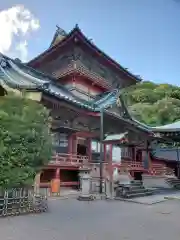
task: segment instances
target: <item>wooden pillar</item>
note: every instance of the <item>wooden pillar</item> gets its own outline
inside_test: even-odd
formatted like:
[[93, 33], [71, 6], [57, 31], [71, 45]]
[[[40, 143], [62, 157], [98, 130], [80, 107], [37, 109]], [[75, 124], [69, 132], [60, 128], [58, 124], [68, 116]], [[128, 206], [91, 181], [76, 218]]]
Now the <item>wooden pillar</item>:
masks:
[[104, 147], [104, 161], [107, 162], [107, 144], [105, 142]]
[[73, 150], [73, 137], [71, 134], [68, 138], [68, 154], [72, 154]]
[[135, 146], [132, 146], [132, 161], [136, 161], [135, 148]]
[[148, 169], [151, 169], [152, 165], [151, 163], [151, 159], [149, 147], [150, 145], [149, 141], [147, 141], [146, 146], [146, 152], [148, 160]]
[[134, 161], [137, 161], [136, 156], [136, 154], [137, 150], [135, 146], [134, 149]]
[[112, 158], [113, 146], [113, 144], [110, 144], [110, 155], [111, 163], [113, 159]]
[[151, 167], [151, 160], [149, 152], [149, 143], [147, 140], [145, 147], [145, 149], [141, 150], [142, 162], [144, 166], [145, 169], [150, 169]]
[[90, 138], [88, 138], [88, 142], [87, 144], [88, 146], [87, 147], [89, 160], [91, 163], [92, 157], [92, 144], [91, 143], [92, 139]]
[[77, 135], [76, 134], [72, 136], [72, 152], [73, 154], [77, 154], [77, 141], [78, 143]]

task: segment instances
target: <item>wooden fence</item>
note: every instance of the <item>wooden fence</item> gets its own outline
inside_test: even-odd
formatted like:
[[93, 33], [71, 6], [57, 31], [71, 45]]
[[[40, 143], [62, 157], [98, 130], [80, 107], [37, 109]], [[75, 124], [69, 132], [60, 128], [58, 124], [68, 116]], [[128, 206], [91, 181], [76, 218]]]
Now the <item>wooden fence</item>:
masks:
[[46, 212], [48, 208], [47, 197], [44, 195], [36, 195], [33, 191], [32, 189], [17, 188], [15, 189], [5, 190], [1, 190], [0, 193], [0, 217], [13, 216], [23, 214], [31, 213]]

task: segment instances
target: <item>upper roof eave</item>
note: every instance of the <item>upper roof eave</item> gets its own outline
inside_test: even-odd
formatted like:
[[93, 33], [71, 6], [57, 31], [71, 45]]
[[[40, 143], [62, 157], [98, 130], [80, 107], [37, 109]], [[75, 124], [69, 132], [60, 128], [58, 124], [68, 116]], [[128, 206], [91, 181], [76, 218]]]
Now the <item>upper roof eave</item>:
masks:
[[74, 29], [65, 37], [60, 42], [53, 46], [52, 46], [42, 53], [33, 59], [28, 62], [27, 64], [31, 66], [32, 65], [36, 62], [48, 55], [48, 54], [53, 52], [67, 43], [72, 39], [73, 39], [76, 37], [78, 37], [81, 42], [83, 43], [93, 51], [97, 53], [97, 54], [101, 56], [115, 68], [116, 68], [116, 70], [123, 72], [130, 77], [133, 81], [138, 82], [140, 82], [142, 79], [138, 76], [136, 76], [131, 73], [126, 69], [124, 68], [118, 63], [106, 54], [90, 41], [83, 33], [78, 26], [77, 24]]

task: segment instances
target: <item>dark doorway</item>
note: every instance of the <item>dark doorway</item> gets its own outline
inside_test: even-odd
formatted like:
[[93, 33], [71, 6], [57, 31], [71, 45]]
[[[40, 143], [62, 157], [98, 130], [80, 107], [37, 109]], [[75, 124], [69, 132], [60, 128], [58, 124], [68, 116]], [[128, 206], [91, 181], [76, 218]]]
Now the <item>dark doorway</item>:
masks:
[[79, 171], [77, 170], [71, 170], [61, 169], [60, 176], [62, 184], [63, 187], [65, 188], [78, 189], [79, 187]]
[[55, 178], [55, 169], [46, 169], [42, 171], [40, 178], [40, 182], [45, 183], [51, 182], [51, 180]]
[[142, 181], [142, 172], [134, 172], [134, 180], [141, 181]]
[[177, 178], [178, 176], [178, 167], [176, 166], [174, 170], [174, 173]]
[[177, 178], [180, 179], [180, 164], [178, 163], [177, 163], [174, 169], [174, 173]]
[[87, 154], [87, 147], [84, 145], [78, 144], [77, 147], [77, 155], [86, 156]]
[[142, 152], [139, 150], [137, 150], [136, 155], [136, 161], [141, 162], [142, 160]]

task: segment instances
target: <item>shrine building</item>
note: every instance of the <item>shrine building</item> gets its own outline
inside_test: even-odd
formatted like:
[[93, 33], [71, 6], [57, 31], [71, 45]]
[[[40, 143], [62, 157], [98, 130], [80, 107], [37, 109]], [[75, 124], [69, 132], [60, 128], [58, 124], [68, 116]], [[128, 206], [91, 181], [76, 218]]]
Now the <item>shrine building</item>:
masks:
[[[53, 144], [54, 152], [51, 160], [48, 165], [43, 168], [40, 174], [40, 186], [49, 188], [51, 180], [59, 178], [61, 187], [77, 187], [79, 183], [78, 173], [79, 167], [85, 164], [91, 167], [93, 176], [98, 178], [100, 162], [103, 160], [103, 178], [108, 174], [108, 162], [111, 161], [111, 171], [115, 168], [126, 168], [136, 179], [143, 172], [156, 175], [161, 174], [169, 169], [176, 169], [177, 157], [171, 160], [161, 151], [157, 151], [152, 147], [152, 143], [163, 140], [171, 140], [175, 141], [180, 135], [180, 127], [175, 129], [173, 126], [168, 126], [153, 128], [147, 126], [133, 119], [123, 101], [120, 90], [124, 88], [135, 84], [141, 81], [140, 77], [131, 73], [128, 69], [123, 67], [97, 47], [93, 42], [84, 35], [77, 25], [71, 32], [67, 33], [58, 27], [51, 43], [47, 50], [27, 63], [23, 63], [18, 59], [12, 59], [4, 55], [0, 55], [0, 96], [12, 91], [18, 94], [25, 90], [29, 98], [39, 102], [48, 108], [53, 119], [51, 129], [53, 137]], [[103, 149], [104, 159], [100, 153], [100, 142], [102, 136], [103, 138]]]

